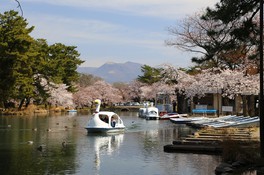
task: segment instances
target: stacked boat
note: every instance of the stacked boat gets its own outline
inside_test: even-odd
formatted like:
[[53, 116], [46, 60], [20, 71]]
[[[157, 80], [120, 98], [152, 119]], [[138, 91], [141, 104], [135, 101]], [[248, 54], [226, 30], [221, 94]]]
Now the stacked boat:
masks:
[[214, 120], [215, 119], [207, 120], [208, 121], [197, 123], [199, 122], [193, 123], [194, 126], [199, 127], [212, 127], [216, 128], [231, 127], [243, 127], [258, 126], [259, 124], [259, 117], [239, 116], [235, 116], [229, 115], [231, 116], [226, 116], [220, 117]]
[[259, 126], [259, 120], [260, 120], [258, 116], [252, 117], [248, 116], [244, 116], [228, 115], [229, 116], [224, 116], [216, 118], [202, 117], [189, 117], [171, 118], [170, 121], [174, 123], [181, 124], [186, 124], [190, 126], [198, 128], [211, 127], [215, 128], [234, 127], [246, 127]]

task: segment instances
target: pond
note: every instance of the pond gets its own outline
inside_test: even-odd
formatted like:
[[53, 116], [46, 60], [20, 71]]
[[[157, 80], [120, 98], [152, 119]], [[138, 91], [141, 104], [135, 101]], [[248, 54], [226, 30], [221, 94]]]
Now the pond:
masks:
[[173, 140], [191, 134], [194, 130], [184, 125], [178, 125], [174, 124], [169, 121], [147, 120], [138, 117], [136, 112], [120, 112], [119, 114], [123, 120], [127, 130], [122, 134], [103, 135], [95, 134], [89, 134], [84, 128], [91, 116], [92, 115], [76, 113], [54, 114], [47, 116], [33, 116], [29, 117], [21, 116], [0, 116], [0, 170], [1, 174], [62, 174], [115, 175], [119, 174], [134, 175], [206, 175], [213, 175], [215, 168], [221, 161], [221, 156], [185, 153], [167, 153], [163, 151], [163, 146], [167, 144], [171, 144]]

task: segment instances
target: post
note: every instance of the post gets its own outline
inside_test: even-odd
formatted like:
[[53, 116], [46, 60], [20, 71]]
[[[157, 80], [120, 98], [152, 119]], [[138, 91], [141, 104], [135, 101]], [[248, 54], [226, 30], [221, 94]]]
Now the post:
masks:
[[264, 103], [263, 92], [263, 0], [260, 0], [260, 33], [259, 31], [260, 37], [259, 52], [260, 60], [260, 64], [259, 62], [260, 68], [259, 67], [260, 77], [259, 75], [260, 80], [259, 83], [260, 81], [259, 102], [259, 108], [260, 126], [260, 152], [261, 158], [264, 158], [264, 122], [264, 111], [263, 107]]
[[217, 96], [218, 100], [217, 98], [218, 104], [218, 108], [217, 115], [218, 119], [220, 115], [220, 101], [221, 95], [219, 91], [218, 93], [218, 87], [217, 89]]

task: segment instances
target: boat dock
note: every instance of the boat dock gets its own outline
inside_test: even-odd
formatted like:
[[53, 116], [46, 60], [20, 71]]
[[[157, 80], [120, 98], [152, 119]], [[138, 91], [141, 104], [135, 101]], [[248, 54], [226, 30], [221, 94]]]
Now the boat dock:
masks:
[[232, 140], [237, 141], [243, 145], [247, 145], [253, 143], [259, 142], [259, 128], [224, 128], [226, 129], [221, 128], [217, 129], [207, 128], [208, 129], [203, 129], [198, 131], [193, 134], [179, 140], [173, 141], [172, 144], [166, 145], [164, 147], [164, 151], [167, 152], [187, 152], [191, 153], [214, 154], [219, 154], [222, 152], [223, 148], [223, 142], [228, 140]]
[[164, 148], [164, 152], [170, 152], [168, 153], [175, 152], [193, 153], [211, 154], [218, 154], [222, 152], [222, 146], [221, 148], [220, 144], [215, 144], [207, 142], [203, 142], [183, 141], [179, 141], [175, 142], [174, 140], [173, 144], [169, 145], [165, 145]]

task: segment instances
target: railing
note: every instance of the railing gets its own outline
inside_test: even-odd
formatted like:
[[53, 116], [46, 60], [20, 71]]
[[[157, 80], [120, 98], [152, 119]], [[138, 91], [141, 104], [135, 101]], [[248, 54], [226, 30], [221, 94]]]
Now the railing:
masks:
[[192, 112], [194, 114], [216, 114], [217, 112], [217, 110], [213, 109], [193, 109]]

